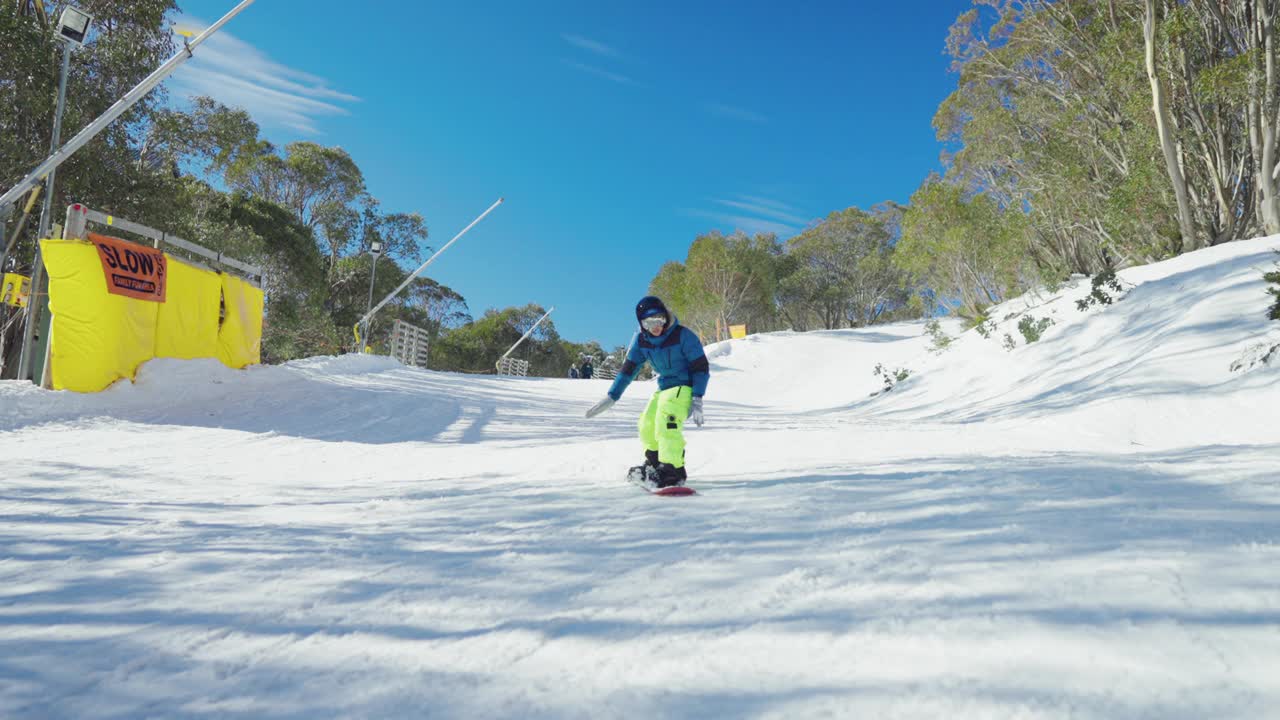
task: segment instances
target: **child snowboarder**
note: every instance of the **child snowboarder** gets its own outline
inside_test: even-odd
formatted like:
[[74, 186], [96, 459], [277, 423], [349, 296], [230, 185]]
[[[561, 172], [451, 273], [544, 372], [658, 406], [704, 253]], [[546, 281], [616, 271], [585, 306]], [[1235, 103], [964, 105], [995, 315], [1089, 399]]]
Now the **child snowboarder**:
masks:
[[605, 398], [585, 412], [587, 418], [593, 417], [607, 410], [618, 400], [646, 362], [650, 363], [658, 375], [658, 388], [639, 420], [639, 432], [646, 459], [645, 464], [630, 470], [659, 487], [683, 485], [687, 477], [685, 466], [685, 442], [682, 431], [686, 418], [700, 428], [703, 424], [703, 398], [709, 379], [709, 365], [700, 340], [695, 333], [680, 324], [659, 298], [647, 295], [638, 302], [635, 312], [640, 328], [630, 344], [627, 356]]

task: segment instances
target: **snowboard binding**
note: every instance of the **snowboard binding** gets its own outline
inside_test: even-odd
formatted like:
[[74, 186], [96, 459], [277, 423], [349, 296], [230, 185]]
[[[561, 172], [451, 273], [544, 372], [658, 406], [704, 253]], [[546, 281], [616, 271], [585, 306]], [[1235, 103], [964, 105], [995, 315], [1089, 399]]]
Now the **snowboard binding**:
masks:
[[637, 483], [660, 489], [670, 487], [683, 486], [687, 478], [687, 473], [683, 467], [677, 468], [667, 463], [657, 462], [657, 451], [646, 451], [646, 464], [630, 468], [628, 472], [628, 480]]

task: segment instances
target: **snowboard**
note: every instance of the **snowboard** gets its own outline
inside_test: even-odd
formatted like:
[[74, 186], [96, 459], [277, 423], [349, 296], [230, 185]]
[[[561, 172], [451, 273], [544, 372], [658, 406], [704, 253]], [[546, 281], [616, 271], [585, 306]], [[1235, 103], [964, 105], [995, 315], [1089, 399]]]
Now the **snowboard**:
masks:
[[628, 471], [627, 478], [628, 482], [633, 484], [653, 495], [668, 497], [679, 496], [687, 496], [697, 494], [695, 490], [686, 486], [671, 486], [660, 488], [645, 479], [643, 473], [634, 471]]

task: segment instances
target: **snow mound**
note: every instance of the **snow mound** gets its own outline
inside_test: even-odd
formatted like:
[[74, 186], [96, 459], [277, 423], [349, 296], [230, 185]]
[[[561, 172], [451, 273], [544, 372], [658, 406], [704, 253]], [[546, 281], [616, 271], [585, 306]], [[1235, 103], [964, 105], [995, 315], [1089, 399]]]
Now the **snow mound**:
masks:
[[[1028, 294], [990, 309], [989, 339], [975, 329], [964, 332], [944, 353], [919, 355], [910, 365], [913, 377], [866, 408], [871, 417], [928, 419], [957, 422], [1045, 418], [1091, 427], [1099, 431], [1132, 431], [1141, 418], [1161, 421], [1131, 439], [1147, 445], [1176, 445], [1194, 441], [1238, 442], [1271, 438], [1265, 422], [1273, 413], [1262, 398], [1280, 379], [1275, 372], [1257, 372], [1245, 377], [1230, 370], [1247, 350], [1276, 335], [1275, 324], [1266, 318], [1264, 269], [1274, 261], [1280, 239], [1273, 237], [1215, 247], [1118, 273], [1126, 291], [1115, 303], [1080, 311], [1076, 303], [1090, 293], [1089, 280], [1078, 279], [1054, 293]], [[1051, 321], [1038, 341], [1028, 344], [1016, 326], [1025, 318]]]

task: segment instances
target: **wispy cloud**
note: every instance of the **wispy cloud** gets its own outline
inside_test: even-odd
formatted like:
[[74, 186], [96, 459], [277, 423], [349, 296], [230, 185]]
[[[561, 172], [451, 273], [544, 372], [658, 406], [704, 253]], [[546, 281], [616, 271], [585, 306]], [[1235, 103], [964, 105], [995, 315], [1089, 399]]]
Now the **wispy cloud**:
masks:
[[797, 211], [794, 207], [783, 202], [768, 198], [752, 195], [738, 195], [737, 197], [744, 201], [776, 210], [790, 212]]
[[601, 42], [574, 34], [564, 33], [560, 36], [569, 44], [592, 53], [606, 57], [615, 58], [620, 57], [620, 53], [614, 48]]
[[[605, 63], [622, 59], [622, 54], [611, 46], [593, 39], [570, 33], [562, 33], [561, 38], [567, 43], [577, 49], [596, 56], [597, 61]], [[579, 71], [620, 84], [634, 86], [641, 86], [632, 77], [597, 65], [570, 59], [562, 59], [565, 64]]]
[[[342, 104], [361, 102], [359, 97], [331, 88], [325, 79], [285, 65], [272, 59], [264, 52], [223, 30], [213, 35], [196, 50], [193, 58], [170, 78], [170, 89], [176, 94], [186, 96], [209, 96], [228, 106], [243, 108], [261, 125], [291, 128], [305, 134], [320, 135], [319, 118], [350, 113]], [[203, 28], [206, 24], [188, 17], [180, 19], [179, 25], [185, 28]]]
[[683, 211], [689, 215], [713, 221], [723, 230], [740, 230], [749, 234], [762, 233], [773, 233], [782, 238], [793, 237], [813, 222], [806, 218], [802, 211], [782, 202], [757, 196], [735, 195], [731, 199], [717, 198], [710, 200], [715, 204], [729, 209], [728, 211], [715, 209], [688, 209]]
[[768, 117], [753, 111], [739, 107], [715, 101], [703, 102], [703, 108], [711, 114], [757, 124], [767, 124], [769, 121]]
[[702, 210], [689, 209], [684, 211], [689, 215], [710, 220], [727, 230], [740, 230], [749, 234], [764, 233], [773, 233], [782, 238], [790, 237], [798, 234], [800, 230], [796, 227], [785, 223], [758, 217]]
[[792, 224], [802, 226], [806, 225], [810, 221], [799, 215], [794, 214], [795, 210], [784, 204], [759, 198], [749, 197], [743, 197], [739, 200], [714, 199], [714, 202], [734, 209], [779, 220]]
[[588, 73], [611, 81], [616, 83], [637, 86], [637, 82], [628, 76], [590, 65], [571, 60], [565, 59], [563, 62], [567, 65], [580, 71]]

